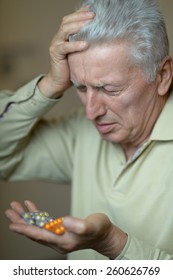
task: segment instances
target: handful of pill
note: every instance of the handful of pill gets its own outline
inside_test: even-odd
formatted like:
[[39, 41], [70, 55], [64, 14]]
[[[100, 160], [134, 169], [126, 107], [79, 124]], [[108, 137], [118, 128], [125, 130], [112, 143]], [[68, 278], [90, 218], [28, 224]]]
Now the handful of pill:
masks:
[[50, 216], [48, 212], [41, 211], [37, 211], [35, 212], [25, 212], [21, 214], [23, 218], [28, 224], [33, 225], [40, 227], [44, 227], [43, 228], [55, 233], [59, 235], [63, 234], [65, 231], [65, 229], [62, 224], [63, 218], [60, 218], [56, 219]]

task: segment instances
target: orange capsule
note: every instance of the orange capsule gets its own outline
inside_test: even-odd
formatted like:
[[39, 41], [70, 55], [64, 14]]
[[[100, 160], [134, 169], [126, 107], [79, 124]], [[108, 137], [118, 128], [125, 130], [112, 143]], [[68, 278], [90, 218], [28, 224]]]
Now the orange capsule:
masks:
[[49, 224], [45, 224], [44, 227], [44, 228], [49, 229], [50, 227], [50, 225]]
[[65, 231], [65, 229], [63, 225], [62, 227], [62, 222], [64, 218], [58, 218], [58, 219], [51, 221], [44, 225], [43, 228], [44, 228], [59, 235], [63, 234]]
[[63, 234], [65, 232], [65, 228], [62, 226], [61, 225], [60, 229]]
[[55, 233], [60, 234], [61, 232], [59, 228], [58, 228], [54, 230]]

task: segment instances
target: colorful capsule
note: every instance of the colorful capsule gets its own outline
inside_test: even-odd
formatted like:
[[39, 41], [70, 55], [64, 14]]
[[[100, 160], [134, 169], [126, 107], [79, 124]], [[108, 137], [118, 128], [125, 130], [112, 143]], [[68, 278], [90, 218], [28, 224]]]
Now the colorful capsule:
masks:
[[36, 212], [26, 212], [21, 214], [25, 221], [29, 224], [36, 225], [34, 226], [42, 227], [42, 226], [50, 221], [54, 220], [55, 219], [51, 217], [48, 212], [38, 211], [34, 211]]
[[62, 226], [63, 218], [59, 218], [55, 219], [54, 218], [50, 216], [48, 212], [38, 211], [34, 211], [36, 212], [25, 212], [21, 214], [21, 215], [26, 222], [31, 225], [34, 225], [39, 227], [43, 227], [43, 228], [55, 233], [55, 234], [62, 235], [65, 231], [65, 229], [63, 225]]
[[56, 219], [52, 221], [49, 222], [42, 227], [44, 228], [59, 235], [61, 235], [65, 233], [65, 228], [62, 224], [63, 220], [63, 218], [60, 218]]

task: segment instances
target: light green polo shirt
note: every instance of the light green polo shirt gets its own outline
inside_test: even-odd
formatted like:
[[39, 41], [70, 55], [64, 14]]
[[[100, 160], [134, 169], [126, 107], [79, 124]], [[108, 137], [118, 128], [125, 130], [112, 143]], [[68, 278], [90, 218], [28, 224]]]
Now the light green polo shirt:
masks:
[[[0, 121], [0, 178], [11, 180], [51, 180], [55, 182], [71, 182], [72, 186], [71, 211], [72, 215], [83, 218], [92, 213], [101, 212], [107, 214], [113, 223], [128, 233], [128, 240], [122, 252], [117, 259], [173, 259], [173, 211], [172, 207], [173, 189], [173, 93], [169, 98], [154, 128], [149, 141], [139, 150], [131, 161], [126, 162], [124, 154], [120, 145], [111, 143], [103, 140], [92, 123], [87, 120], [82, 111], [67, 117], [51, 121], [37, 120], [58, 101], [48, 99], [41, 94], [36, 87], [37, 78], [13, 94], [9, 92], [1, 92], [0, 112], [1, 116]], [[107, 259], [93, 250], [81, 250], [68, 255], [70, 259]], [[58, 105], [61, 106], [61, 100]]]

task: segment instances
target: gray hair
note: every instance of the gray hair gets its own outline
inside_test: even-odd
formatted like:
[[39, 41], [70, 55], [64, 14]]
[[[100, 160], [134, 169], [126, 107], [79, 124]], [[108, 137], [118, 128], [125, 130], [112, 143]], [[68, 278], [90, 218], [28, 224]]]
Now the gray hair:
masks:
[[96, 13], [94, 20], [84, 26], [79, 33], [68, 36], [70, 41], [85, 40], [90, 44], [96, 43], [114, 42], [115, 40], [124, 41], [127, 45], [129, 53], [129, 58], [131, 63], [142, 68], [148, 82], [151, 82], [155, 80], [161, 62], [169, 53], [169, 43], [164, 20], [159, 8], [155, 0], [83, 0], [80, 6], [89, 5], [89, 10], [90, 10]]

